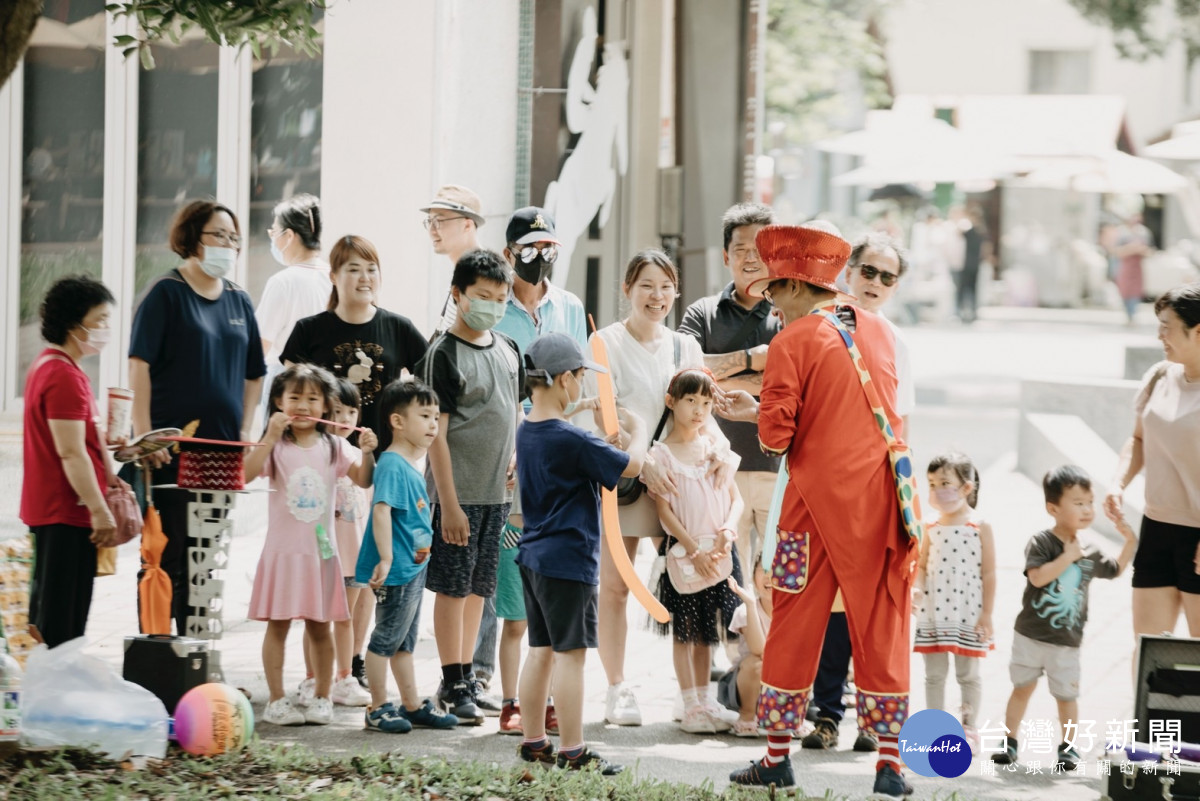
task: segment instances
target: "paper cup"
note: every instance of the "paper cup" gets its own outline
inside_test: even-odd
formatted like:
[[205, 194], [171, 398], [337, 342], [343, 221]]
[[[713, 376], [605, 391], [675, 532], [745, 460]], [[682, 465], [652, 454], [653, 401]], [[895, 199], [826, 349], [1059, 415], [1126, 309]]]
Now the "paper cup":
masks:
[[128, 436], [131, 428], [132, 403], [134, 396], [133, 390], [116, 387], [110, 387], [108, 391], [108, 410], [106, 436], [109, 444], [115, 444], [122, 438]]

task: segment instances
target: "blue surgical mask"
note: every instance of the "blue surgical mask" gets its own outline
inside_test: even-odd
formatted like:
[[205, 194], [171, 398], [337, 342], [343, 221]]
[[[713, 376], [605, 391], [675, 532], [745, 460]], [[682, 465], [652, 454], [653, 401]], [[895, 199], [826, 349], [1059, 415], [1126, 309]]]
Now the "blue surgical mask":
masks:
[[284, 255], [278, 248], [275, 243], [274, 239], [270, 239], [270, 252], [275, 261], [282, 266], [289, 266], [285, 260]]
[[502, 320], [507, 310], [507, 302], [485, 300], [476, 298], [466, 298], [469, 302], [469, 310], [462, 314], [464, 323], [477, 332], [482, 332], [490, 330]]
[[237, 258], [238, 251], [232, 248], [209, 246], [205, 246], [205, 257], [200, 262], [201, 269], [208, 275], [215, 278], [223, 278], [232, 270]]
[[563, 415], [567, 417], [572, 416], [583, 399], [583, 391], [573, 373], [571, 375], [572, 379], [579, 389], [578, 395], [575, 400], [570, 400], [568, 394], [568, 400], [563, 409]]

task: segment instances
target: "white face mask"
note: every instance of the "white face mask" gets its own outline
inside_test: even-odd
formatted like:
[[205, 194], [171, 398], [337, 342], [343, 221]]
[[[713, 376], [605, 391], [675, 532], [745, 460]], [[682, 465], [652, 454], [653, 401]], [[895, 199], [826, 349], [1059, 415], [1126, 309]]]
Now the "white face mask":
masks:
[[88, 340], [82, 340], [72, 334], [72, 336], [79, 345], [82, 355], [97, 355], [111, 340], [111, 329], [103, 328], [89, 329], [84, 326], [80, 325], [82, 329], [88, 332]]
[[237, 258], [238, 253], [235, 249], [215, 246], [205, 246], [205, 257], [200, 262], [201, 269], [208, 275], [215, 278], [222, 278], [232, 271]]

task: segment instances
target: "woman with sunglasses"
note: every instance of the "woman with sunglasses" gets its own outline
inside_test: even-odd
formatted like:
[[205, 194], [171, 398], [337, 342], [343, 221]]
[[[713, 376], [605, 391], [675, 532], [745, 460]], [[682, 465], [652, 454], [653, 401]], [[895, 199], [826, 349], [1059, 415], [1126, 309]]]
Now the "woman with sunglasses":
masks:
[[[169, 246], [184, 261], [150, 285], [134, 315], [129, 353], [129, 380], [134, 393], [132, 417], [135, 437], [162, 427], [183, 428], [198, 420], [195, 437], [227, 441], [255, 441], [251, 431], [265, 371], [262, 342], [249, 294], [227, 278], [238, 258], [242, 243], [237, 217], [228, 207], [208, 200], [194, 200], [178, 212], [170, 229]], [[154, 498], [168, 542], [160, 562], [173, 584], [172, 607], [178, 635], [185, 635], [188, 612], [188, 505], [192, 494], [184, 489], [155, 490]], [[155, 469], [151, 479], [153, 485], [177, 484], [178, 467], [168, 450], [161, 450], [142, 458]]]

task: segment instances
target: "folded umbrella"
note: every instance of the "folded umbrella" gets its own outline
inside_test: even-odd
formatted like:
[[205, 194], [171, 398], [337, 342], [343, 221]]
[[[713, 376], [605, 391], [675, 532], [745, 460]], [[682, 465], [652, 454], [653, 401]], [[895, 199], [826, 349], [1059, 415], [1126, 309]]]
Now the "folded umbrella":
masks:
[[153, 503], [151, 487], [150, 468], [146, 466], [146, 481], [147, 507], [143, 523], [141, 547], [142, 575], [139, 581], [140, 614], [140, 629], [145, 634], [170, 634], [172, 597], [173, 592], [171, 579], [161, 567], [161, 558], [167, 542], [158, 513]]

